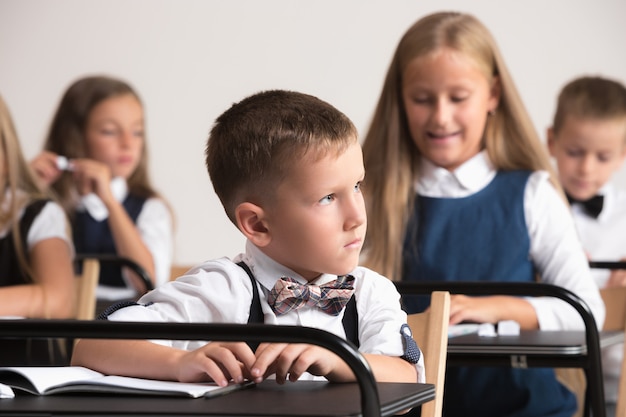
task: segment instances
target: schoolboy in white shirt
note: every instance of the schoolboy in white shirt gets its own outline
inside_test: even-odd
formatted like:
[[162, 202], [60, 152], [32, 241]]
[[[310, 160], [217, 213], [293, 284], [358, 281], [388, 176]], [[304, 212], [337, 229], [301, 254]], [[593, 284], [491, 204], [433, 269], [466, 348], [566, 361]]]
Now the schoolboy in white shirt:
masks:
[[[424, 382], [423, 360], [416, 344], [407, 334], [406, 315], [400, 306], [400, 296], [390, 280], [366, 268], [357, 266], [366, 228], [366, 215], [360, 185], [365, 173], [356, 128], [346, 116], [327, 103], [306, 94], [277, 90], [255, 94], [234, 105], [218, 118], [210, 134], [206, 150], [206, 163], [215, 190], [229, 218], [247, 238], [246, 252], [232, 259], [222, 258], [203, 263], [175, 281], [158, 288], [141, 298], [137, 305], [119, 309], [108, 316], [108, 320], [235, 323], [249, 323], [254, 313], [253, 300], [260, 300], [260, 321], [270, 324], [299, 325], [324, 329], [343, 337], [349, 337], [345, 321], [350, 315], [342, 301], [354, 300], [357, 342], [378, 381]], [[333, 353], [314, 345], [263, 343], [254, 351], [245, 343], [180, 341], [162, 342], [85, 339], [77, 343], [71, 363], [89, 367], [105, 373], [189, 382], [212, 380], [220, 385], [250, 379], [258, 382], [274, 374], [278, 383], [323, 377], [331, 381], [354, 381], [354, 376], [345, 363]], [[287, 298], [292, 285], [280, 277], [289, 277], [306, 287], [301, 291], [312, 294], [308, 301]], [[336, 290], [343, 296], [342, 300], [326, 301], [318, 295], [327, 291], [317, 286], [340, 280]], [[323, 299], [319, 306], [314, 304], [317, 298]]]
[[[548, 144], [551, 154], [556, 160], [560, 180], [568, 198], [580, 238], [590, 260], [603, 261], [626, 260], [626, 192], [615, 187], [610, 181], [614, 173], [620, 169], [626, 157], [626, 88], [621, 83], [601, 77], [580, 77], [568, 83], [560, 92], [553, 125], [548, 131]], [[608, 412], [615, 407], [620, 369], [623, 353], [623, 345], [603, 349], [603, 363], [605, 383], [605, 394]], [[626, 270], [611, 271], [594, 269], [592, 273], [599, 287], [626, 286]]]

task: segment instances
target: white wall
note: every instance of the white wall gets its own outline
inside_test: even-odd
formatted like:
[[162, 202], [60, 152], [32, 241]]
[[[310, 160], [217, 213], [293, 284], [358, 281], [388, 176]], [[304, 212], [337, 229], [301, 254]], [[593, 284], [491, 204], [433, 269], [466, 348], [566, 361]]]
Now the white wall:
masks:
[[[401, 35], [420, 16], [438, 10], [459, 10], [473, 13], [488, 26], [497, 40], [539, 132], [543, 135], [553, 115], [556, 93], [567, 80], [583, 74], [600, 74], [626, 82], [625, 24], [626, 4], [623, 0], [537, 0], [515, 1], [489, 0], [308, 0], [0, 0], [0, 92], [11, 108], [27, 157], [32, 157], [40, 150], [50, 119], [64, 89], [77, 78], [91, 73], [105, 73], [126, 79], [138, 90], [146, 106], [151, 173], [156, 186], [172, 204], [177, 216], [176, 263], [196, 263], [214, 257], [236, 255], [243, 247], [243, 238], [228, 221], [212, 188], [203, 164], [204, 142], [214, 119], [233, 102], [261, 89], [279, 88], [300, 90], [327, 100], [351, 117], [361, 132], [365, 133], [391, 56]], [[617, 182], [626, 187], [626, 169], [619, 173]]]

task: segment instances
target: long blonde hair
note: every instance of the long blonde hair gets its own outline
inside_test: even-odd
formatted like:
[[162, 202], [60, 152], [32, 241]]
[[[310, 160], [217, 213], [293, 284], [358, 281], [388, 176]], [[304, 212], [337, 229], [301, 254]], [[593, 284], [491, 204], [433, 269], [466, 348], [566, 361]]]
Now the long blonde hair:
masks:
[[393, 56], [371, 124], [363, 144], [364, 160], [366, 175], [364, 190], [368, 213], [368, 230], [364, 248], [364, 264], [394, 280], [399, 280], [402, 275], [401, 265], [402, 249], [408, 219], [413, 207], [414, 185], [418, 178], [420, 154], [410, 135], [402, 102], [402, 76], [407, 65], [417, 58], [445, 47], [471, 58], [490, 80], [498, 77], [501, 89], [501, 97], [495, 113], [489, 117], [484, 134], [484, 146], [495, 167], [500, 170], [510, 170], [519, 169], [548, 171], [555, 186], [560, 189], [546, 150], [539, 138], [519, 95], [495, 41], [485, 26], [473, 16], [456, 12], [439, 12], [427, 16], [417, 21], [402, 37]]
[[[0, 212], [0, 226], [10, 224], [19, 265], [25, 276], [32, 278], [33, 276], [27, 254], [26, 246], [21, 237], [19, 217], [20, 210], [33, 200], [48, 198], [45, 192], [39, 188], [35, 176], [23, 155], [13, 121], [9, 109], [0, 95], [0, 164], [2, 183], [0, 189], [0, 208], [5, 204], [5, 198], [9, 195], [8, 210]], [[20, 194], [24, 198], [19, 198]]]

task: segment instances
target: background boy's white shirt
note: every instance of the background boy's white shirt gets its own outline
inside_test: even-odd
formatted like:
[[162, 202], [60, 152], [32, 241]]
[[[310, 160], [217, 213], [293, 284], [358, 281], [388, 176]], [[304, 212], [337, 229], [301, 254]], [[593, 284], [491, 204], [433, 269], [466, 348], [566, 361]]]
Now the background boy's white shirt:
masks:
[[[266, 298], [269, 291], [281, 276], [290, 276], [305, 283], [303, 278], [269, 258], [248, 241], [245, 254], [241, 254], [231, 260], [226, 257], [208, 261], [192, 269], [188, 274], [157, 288], [140, 299], [140, 303], [155, 302], [147, 307], [139, 306], [128, 307], [111, 314], [109, 320], [223, 323], [247, 323], [252, 299], [252, 288], [250, 279], [244, 270], [235, 263], [242, 259], [251, 269], [258, 283], [261, 304], [266, 324], [298, 325], [324, 329], [345, 339], [345, 334], [341, 320], [343, 316], [331, 316], [315, 308], [305, 308], [294, 310], [282, 316], [276, 316], [267, 303]], [[400, 329], [406, 322], [406, 314], [399, 306], [399, 294], [390, 280], [366, 268], [358, 267], [350, 273], [355, 277], [355, 283], [359, 328], [360, 352], [402, 357], [404, 350]], [[199, 348], [205, 341], [157, 341], [164, 344], [187, 350]], [[423, 356], [416, 366], [420, 383], [425, 381]], [[321, 284], [333, 280], [336, 276], [323, 274], [315, 283]], [[321, 379], [307, 373], [302, 379]]]
[[[626, 192], [618, 189], [609, 183], [600, 189], [599, 194], [604, 196], [604, 202], [602, 211], [597, 219], [588, 216], [580, 206], [575, 204], [572, 207], [572, 212], [578, 232], [584, 248], [591, 260], [602, 261], [618, 261], [626, 256]], [[621, 365], [623, 358], [623, 345], [619, 344], [602, 350], [603, 373], [605, 381], [605, 396], [608, 401], [616, 402], [618, 389]], [[592, 275], [599, 288], [604, 288], [611, 271], [604, 269], [592, 269]]]

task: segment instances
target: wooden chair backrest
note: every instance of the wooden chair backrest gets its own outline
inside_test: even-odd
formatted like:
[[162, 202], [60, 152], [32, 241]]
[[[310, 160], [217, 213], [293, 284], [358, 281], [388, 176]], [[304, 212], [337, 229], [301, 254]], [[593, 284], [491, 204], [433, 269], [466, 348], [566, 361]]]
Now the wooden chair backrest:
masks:
[[442, 413], [448, 339], [448, 329], [450, 306], [450, 294], [446, 291], [436, 291], [431, 294], [430, 307], [427, 311], [408, 315], [408, 324], [411, 329], [413, 336], [423, 353], [426, 373], [426, 382], [435, 385], [435, 399], [422, 405], [421, 417], [440, 417]]
[[[603, 330], [610, 331], [619, 330], [626, 331], [626, 287], [619, 287], [615, 288], [603, 289], [600, 292], [606, 307], [606, 316]], [[615, 417], [626, 417], [626, 361], [622, 360], [620, 378], [618, 390], [618, 396], [616, 408], [616, 413]], [[623, 358], [626, 358], [626, 342], [624, 345], [624, 353]]]
[[75, 289], [75, 318], [79, 320], [91, 320], [95, 318], [96, 300], [96, 289], [99, 279], [100, 265], [98, 260], [89, 258], [82, 261], [82, 273], [76, 276]]
[[188, 270], [192, 268], [192, 266], [190, 265], [173, 265], [171, 266], [170, 275], [170, 280], [172, 281], [181, 276], [185, 274]]

